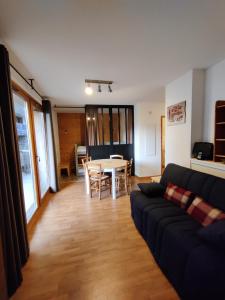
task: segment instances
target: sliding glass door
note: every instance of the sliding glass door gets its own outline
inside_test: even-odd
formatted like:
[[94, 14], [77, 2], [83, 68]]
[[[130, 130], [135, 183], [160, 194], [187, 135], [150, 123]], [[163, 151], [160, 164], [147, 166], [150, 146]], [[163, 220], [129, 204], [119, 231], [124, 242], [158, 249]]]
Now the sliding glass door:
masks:
[[30, 220], [37, 208], [37, 201], [38, 197], [36, 189], [34, 173], [33, 154], [31, 136], [31, 129], [29, 120], [28, 105], [27, 101], [21, 96], [13, 92], [14, 106], [16, 120], [16, 124], [18, 143], [19, 148], [21, 169], [22, 173], [23, 187], [25, 203], [27, 222]]
[[36, 158], [38, 170], [40, 191], [41, 199], [43, 199], [44, 195], [45, 195], [49, 188], [49, 176], [47, 160], [47, 153], [45, 127], [44, 115], [42, 111], [37, 106], [33, 106], [34, 132], [35, 130], [36, 151]]

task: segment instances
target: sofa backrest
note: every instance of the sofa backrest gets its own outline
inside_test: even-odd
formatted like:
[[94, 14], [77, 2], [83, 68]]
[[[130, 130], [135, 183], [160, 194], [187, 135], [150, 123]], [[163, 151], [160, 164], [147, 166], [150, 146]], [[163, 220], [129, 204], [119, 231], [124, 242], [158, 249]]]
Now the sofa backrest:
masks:
[[187, 168], [174, 164], [168, 164], [162, 176], [160, 183], [165, 186], [170, 182], [175, 184], [185, 189], [192, 191], [196, 195], [202, 197], [205, 201], [218, 208], [225, 211], [225, 179], [203, 173]]

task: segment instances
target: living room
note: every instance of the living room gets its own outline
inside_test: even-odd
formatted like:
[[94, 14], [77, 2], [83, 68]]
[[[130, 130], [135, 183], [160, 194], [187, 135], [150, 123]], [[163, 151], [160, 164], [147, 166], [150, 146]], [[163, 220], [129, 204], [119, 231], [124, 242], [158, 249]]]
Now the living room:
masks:
[[0, 7], [0, 167], [0, 300], [13, 299], [149, 299], [153, 300], [164, 299], [225, 299], [224, 247], [225, 191], [225, 88], [224, 84], [225, 72], [225, 2], [205, 0], [189, 1], [74, 1], [20, 2], [0, 0]]

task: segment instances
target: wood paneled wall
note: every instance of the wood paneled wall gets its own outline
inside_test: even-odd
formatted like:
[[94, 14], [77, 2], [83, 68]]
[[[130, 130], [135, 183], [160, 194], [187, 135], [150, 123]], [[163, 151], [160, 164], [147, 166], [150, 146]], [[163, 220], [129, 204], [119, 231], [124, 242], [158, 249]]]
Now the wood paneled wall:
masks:
[[70, 166], [72, 170], [74, 167], [74, 145], [77, 144], [81, 145], [85, 145], [85, 113], [58, 113], [58, 119], [59, 137], [60, 149], [61, 163], [70, 163]]

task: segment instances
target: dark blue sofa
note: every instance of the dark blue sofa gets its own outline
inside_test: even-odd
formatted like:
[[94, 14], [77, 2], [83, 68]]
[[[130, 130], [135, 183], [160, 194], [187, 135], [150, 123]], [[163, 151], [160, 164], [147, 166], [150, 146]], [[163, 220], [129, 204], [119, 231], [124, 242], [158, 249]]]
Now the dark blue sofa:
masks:
[[[160, 268], [172, 284], [182, 299], [193, 300], [198, 300], [205, 299], [216, 300], [225, 299], [225, 251], [208, 243], [201, 239], [197, 233], [202, 226], [194, 220], [182, 209], [173, 203], [164, 199], [163, 196], [155, 197], [150, 197], [139, 191], [133, 191], [130, 196], [132, 217], [137, 229], [146, 242]], [[220, 178], [202, 173], [170, 163], [165, 170], [160, 183], [166, 187], [167, 183], [171, 182], [196, 194], [215, 207], [225, 211], [225, 180]]]

